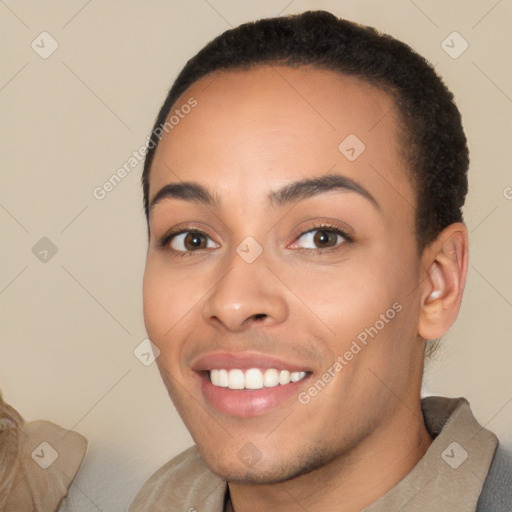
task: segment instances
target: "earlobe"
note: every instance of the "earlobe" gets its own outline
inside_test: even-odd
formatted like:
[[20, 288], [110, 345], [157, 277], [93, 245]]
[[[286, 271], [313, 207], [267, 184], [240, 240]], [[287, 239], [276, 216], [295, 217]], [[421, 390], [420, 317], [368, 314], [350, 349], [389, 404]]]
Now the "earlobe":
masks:
[[423, 282], [421, 294], [421, 308], [418, 329], [418, 334], [424, 339], [435, 339], [441, 337], [451, 326], [454, 322], [460, 309], [467, 271], [468, 257], [468, 238], [466, 225], [460, 223], [456, 223], [447, 227], [425, 251], [423, 260], [426, 270], [426, 278]]

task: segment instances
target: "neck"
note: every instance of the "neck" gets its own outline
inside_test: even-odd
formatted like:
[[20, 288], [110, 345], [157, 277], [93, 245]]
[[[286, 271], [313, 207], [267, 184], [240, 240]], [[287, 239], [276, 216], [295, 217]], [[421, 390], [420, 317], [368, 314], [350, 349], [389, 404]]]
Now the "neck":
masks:
[[416, 399], [416, 404], [414, 408], [403, 405], [386, 426], [382, 426], [349, 452], [341, 455], [328, 464], [308, 473], [280, 483], [265, 485], [249, 485], [233, 482], [229, 483], [231, 502], [235, 512], [255, 512], [263, 510], [272, 510], [278, 512], [292, 512], [301, 508], [312, 512], [332, 510], [334, 503], [338, 512], [356, 512], [371, 504], [392, 488], [407, 475], [425, 453], [432, 442], [431, 438], [424, 424], [420, 401]]

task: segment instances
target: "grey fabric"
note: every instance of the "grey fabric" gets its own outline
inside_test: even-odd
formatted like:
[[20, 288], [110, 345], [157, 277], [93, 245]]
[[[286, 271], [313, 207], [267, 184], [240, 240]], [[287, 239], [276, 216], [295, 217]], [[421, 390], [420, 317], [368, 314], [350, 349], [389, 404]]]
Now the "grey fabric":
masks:
[[505, 449], [499, 445], [496, 451], [487, 477], [484, 484], [477, 506], [477, 512], [512, 512], [512, 452]]

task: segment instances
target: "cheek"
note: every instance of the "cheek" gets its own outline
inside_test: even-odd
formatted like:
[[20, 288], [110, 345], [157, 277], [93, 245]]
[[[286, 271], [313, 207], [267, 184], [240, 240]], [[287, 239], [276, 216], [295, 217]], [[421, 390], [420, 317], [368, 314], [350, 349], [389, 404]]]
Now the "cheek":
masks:
[[187, 317], [193, 314], [194, 305], [199, 301], [197, 297], [200, 286], [191, 279], [186, 279], [182, 273], [176, 272], [170, 272], [168, 266], [157, 257], [148, 255], [143, 282], [143, 308], [145, 325], [150, 338], [161, 350], [168, 341], [176, 338], [186, 322]]
[[342, 265], [335, 271], [327, 273], [317, 273], [313, 279], [297, 276], [295, 280], [297, 293], [302, 298], [305, 305], [330, 328], [331, 334], [337, 338], [355, 334], [360, 330], [375, 323], [398, 299], [399, 289], [395, 280], [387, 273], [375, 267], [351, 264], [347, 262], [346, 266]]
[[411, 309], [411, 291], [414, 287], [416, 268], [414, 253], [405, 256], [382, 250], [360, 257], [355, 256], [341, 265], [334, 271], [316, 273], [313, 280], [301, 277], [297, 284], [301, 290], [300, 294], [305, 304], [329, 327], [331, 351], [338, 354], [342, 353], [349, 348], [353, 340], [358, 339], [363, 342], [378, 339], [382, 349], [388, 349], [388, 344], [393, 344], [393, 350], [397, 349], [401, 339], [404, 343], [409, 343], [415, 334], [415, 313]]
[[163, 324], [167, 322], [165, 312], [167, 308], [167, 295], [165, 291], [167, 287], [164, 279], [158, 275], [154, 264], [152, 264], [148, 255], [143, 281], [143, 312], [146, 329], [151, 340], [158, 346], [160, 337], [159, 334], [163, 327]]

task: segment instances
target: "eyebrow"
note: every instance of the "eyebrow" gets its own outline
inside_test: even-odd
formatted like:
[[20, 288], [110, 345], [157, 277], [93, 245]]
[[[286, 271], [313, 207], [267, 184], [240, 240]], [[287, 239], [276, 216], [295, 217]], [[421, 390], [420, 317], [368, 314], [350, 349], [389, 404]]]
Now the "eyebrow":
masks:
[[180, 199], [207, 205], [217, 208], [218, 202], [212, 193], [206, 187], [194, 182], [181, 182], [179, 183], [170, 183], [161, 188], [151, 201], [149, 209], [150, 211], [159, 203], [165, 199], [172, 198]]
[[380, 206], [374, 197], [362, 186], [351, 179], [338, 174], [327, 174], [322, 176], [309, 179], [305, 179], [288, 184], [277, 190], [270, 193], [269, 198], [272, 204], [276, 206], [283, 206], [291, 202], [308, 198], [337, 189], [347, 192], [353, 192], [358, 194], [368, 200], [379, 210]]
[[[349, 178], [338, 174], [327, 174], [319, 177], [308, 178], [287, 184], [277, 190], [270, 192], [268, 196], [271, 205], [281, 207], [293, 202], [311, 197], [334, 190], [339, 190], [356, 193], [368, 200], [375, 208], [380, 209], [380, 205], [372, 195], [361, 185]], [[218, 204], [217, 198], [205, 187], [195, 182], [169, 183], [161, 188], [151, 201], [150, 206], [150, 211], [164, 199], [173, 198], [194, 202], [216, 208]]]

